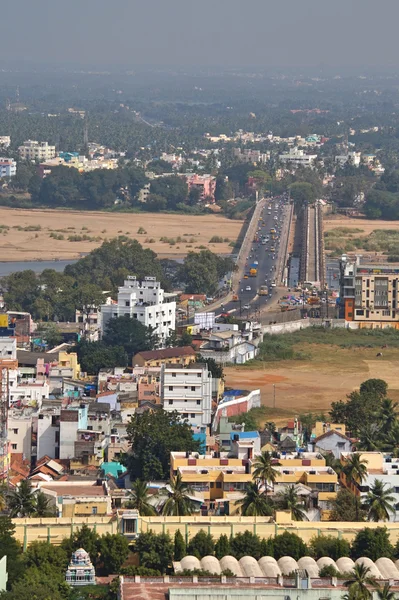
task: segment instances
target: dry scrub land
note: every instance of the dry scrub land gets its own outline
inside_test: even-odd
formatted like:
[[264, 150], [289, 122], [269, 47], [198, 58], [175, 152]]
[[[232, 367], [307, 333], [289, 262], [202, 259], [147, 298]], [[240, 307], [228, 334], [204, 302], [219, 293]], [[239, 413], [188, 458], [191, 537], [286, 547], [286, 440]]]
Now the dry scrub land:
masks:
[[[311, 360], [296, 361], [298, 360], [281, 361], [274, 363], [257, 364], [256, 368], [246, 367], [226, 367], [226, 385], [234, 388], [251, 390], [260, 388], [262, 397], [262, 404], [269, 408], [266, 418], [280, 423], [282, 419], [306, 412], [315, 412], [328, 411], [332, 402], [342, 399], [349, 393], [360, 386], [361, 381], [371, 378], [381, 378], [388, 382], [389, 388], [389, 397], [396, 401], [399, 401], [399, 348], [390, 348], [382, 350], [383, 356], [377, 359], [378, 348], [340, 348], [339, 346], [315, 344], [299, 344], [294, 348], [311, 356]], [[276, 387], [276, 409], [273, 409], [273, 383]]]
[[[232, 250], [231, 244], [235, 242], [243, 225], [242, 221], [228, 219], [219, 215], [208, 215], [200, 216], [145, 213], [124, 213], [80, 212], [56, 210], [36, 210], [0, 208], [0, 261], [13, 261], [78, 258], [84, 253], [90, 252], [104, 241], [121, 235], [138, 239], [143, 246], [151, 248], [161, 257], [177, 258], [185, 256], [190, 250], [198, 251], [202, 245], [219, 254], [229, 254]], [[223, 241], [219, 243], [209, 243], [214, 236], [221, 237]]]
[[325, 242], [326, 251], [330, 254], [338, 256], [343, 252], [348, 253], [358, 253], [363, 254], [366, 260], [386, 260], [386, 255], [397, 256], [399, 253], [399, 221], [391, 221], [369, 220], [361, 218], [352, 218], [333, 215], [327, 215], [324, 220]]

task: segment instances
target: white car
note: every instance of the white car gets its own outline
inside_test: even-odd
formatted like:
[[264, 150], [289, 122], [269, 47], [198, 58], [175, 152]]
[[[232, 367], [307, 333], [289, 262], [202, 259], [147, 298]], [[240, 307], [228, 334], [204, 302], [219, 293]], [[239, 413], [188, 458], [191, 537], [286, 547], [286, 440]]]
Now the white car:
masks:
[[271, 287], [276, 287], [276, 283], [274, 280], [271, 284]]
[[251, 286], [247, 285], [249, 286], [246, 286], [246, 289], [245, 287], [246, 291], [251, 291]]
[[243, 307], [244, 310], [250, 310], [250, 306], [249, 304], [245, 304]]

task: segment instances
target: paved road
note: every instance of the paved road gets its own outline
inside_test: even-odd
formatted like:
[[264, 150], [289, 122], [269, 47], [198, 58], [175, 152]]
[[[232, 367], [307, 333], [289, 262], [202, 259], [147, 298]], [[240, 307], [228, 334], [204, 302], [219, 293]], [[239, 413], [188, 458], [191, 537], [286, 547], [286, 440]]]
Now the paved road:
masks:
[[[235, 316], [241, 316], [249, 318], [259, 316], [259, 312], [270, 302], [270, 297], [277, 293], [275, 288], [271, 287], [271, 283], [277, 278], [278, 251], [285, 251], [286, 244], [279, 239], [275, 241], [271, 239], [270, 229], [275, 227], [279, 238], [283, 225], [283, 221], [289, 217], [289, 206], [279, 199], [273, 199], [266, 203], [262, 213], [263, 222], [259, 221], [259, 241], [263, 237], [268, 237], [267, 245], [263, 245], [261, 241], [252, 244], [251, 250], [247, 258], [245, 271], [249, 273], [249, 265], [258, 260], [258, 272], [256, 277], [241, 278], [237, 289], [233, 291], [238, 294], [239, 302], [230, 301], [216, 311], [216, 315], [227, 312]], [[258, 296], [259, 287], [265, 284], [269, 285], [269, 296]], [[274, 245], [275, 253], [270, 251]]]

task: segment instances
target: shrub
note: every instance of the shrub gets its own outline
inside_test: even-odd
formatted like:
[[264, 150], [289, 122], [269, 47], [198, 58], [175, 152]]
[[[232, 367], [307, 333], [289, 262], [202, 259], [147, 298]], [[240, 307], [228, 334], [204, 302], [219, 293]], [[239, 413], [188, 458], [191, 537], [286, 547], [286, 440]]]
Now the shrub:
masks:
[[219, 236], [213, 236], [209, 241], [209, 243], [223, 243], [223, 237]]
[[308, 549], [306, 545], [300, 537], [293, 533], [286, 532], [282, 534], [275, 537], [273, 541], [274, 551], [274, 558], [277, 560], [284, 556], [290, 556], [297, 560], [302, 557], [308, 555]]
[[325, 565], [325, 566], [321, 568], [319, 572], [319, 576], [322, 578], [338, 577], [340, 575], [339, 571], [337, 571], [333, 565]]
[[137, 234], [147, 234], [147, 231], [141, 226], [140, 226], [137, 232]]
[[347, 540], [336, 538], [332, 536], [328, 536], [320, 535], [322, 536], [313, 537], [310, 542], [309, 548], [316, 561], [317, 560], [322, 557], [328, 556], [334, 560], [334, 561], [341, 557], [347, 557], [350, 553], [350, 546]]

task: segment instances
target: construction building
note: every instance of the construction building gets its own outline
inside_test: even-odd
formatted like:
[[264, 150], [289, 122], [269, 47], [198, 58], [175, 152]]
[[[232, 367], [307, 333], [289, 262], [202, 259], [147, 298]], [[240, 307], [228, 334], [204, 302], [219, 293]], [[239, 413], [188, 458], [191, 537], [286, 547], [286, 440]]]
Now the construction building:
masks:
[[399, 328], [399, 267], [392, 265], [364, 265], [360, 263], [360, 256], [354, 261], [350, 261], [347, 256], [343, 255], [340, 262], [340, 316], [349, 322], [356, 323], [358, 327], [379, 328], [390, 327]]

